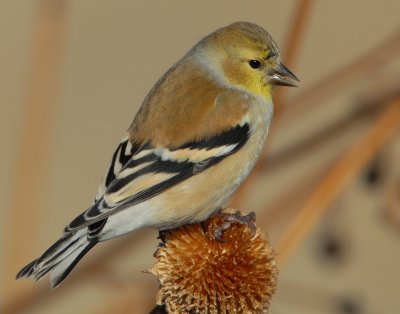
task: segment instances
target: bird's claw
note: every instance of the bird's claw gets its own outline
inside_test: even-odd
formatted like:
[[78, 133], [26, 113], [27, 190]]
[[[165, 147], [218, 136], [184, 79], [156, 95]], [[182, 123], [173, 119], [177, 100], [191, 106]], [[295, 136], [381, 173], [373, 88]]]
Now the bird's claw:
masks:
[[171, 230], [172, 229], [161, 229], [163, 230], [159, 230], [159, 236], [157, 238], [161, 240], [161, 241], [160, 245], [162, 246], [166, 243], [166, 239]]
[[246, 215], [242, 216], [240, 212], [241, 211], [237, 211], [233, 214], [231, 213], [227, 213], [219, 212], [214, 215], [222, 218], [223, 224], [217, 227], [213, 230], [213, 234], [215, 239], [221, 242], [226, 242], [222, 239], [222, 235], [225, 230], [229, 229], [232, 223], [237, 223], [243, 225], [247, 225], [250, 229], [252, 233], [252, 236], [254, 236], [256, 232], [256, 227], [255, 223], [256, 215], [254, 211]]

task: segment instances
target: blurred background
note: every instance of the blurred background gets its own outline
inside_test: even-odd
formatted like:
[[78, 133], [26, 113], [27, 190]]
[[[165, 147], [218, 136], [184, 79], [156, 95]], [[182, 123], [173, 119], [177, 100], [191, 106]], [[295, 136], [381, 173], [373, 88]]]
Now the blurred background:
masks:
[[203, 36], [217, 28], [239, 20], [255, 22], [268, 30], [281, 48], [284, 62], [302, 80], [299, 89], [278, 88], [275, 94], [276, 114], [265, 152], [253, 173], [232, 200], [232, 205], [242, 210], [257, 212], [257, 224], [267, 233], [277, 251], [280, 268], [279, 288], [271, 307], [271, 313], [386, 314], [399, 313], [400, 220], [400, 4], [399, 0], [373, 1], [190, 1], [53, 1], [49, 0], [11, 1], [0, 0], [0, 140], [1, 144], [0, 183], [1, 210], [0, 231], [1, 313], [148, 313], [154, 305], [158, 283], [152, 276], [141, 272], [152, 267], [157, 233], [152, 230], [144, 230], [123, 238], [99, 245], [84, 258], [60, 288], [50, 292], [47, 277], [36, 285], [27, 280], [15, 282], [15, 275], [20, 268], [38, 256], [58, 238], [64, 226], [91, 203], [111, 156], [146, 94], [158, 78]]

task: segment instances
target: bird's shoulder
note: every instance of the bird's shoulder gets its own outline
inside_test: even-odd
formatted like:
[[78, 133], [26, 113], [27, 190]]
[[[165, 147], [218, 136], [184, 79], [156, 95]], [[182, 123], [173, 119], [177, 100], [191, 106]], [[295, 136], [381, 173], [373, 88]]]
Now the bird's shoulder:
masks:
[[251, 105], [251, 97], [244, 92], [225, 85], [214, 76], [204, 67], [192, 61], [175, 66], [163, 76], [147, 96], [129, 129], [129, 139], [135, 143], [145, 143], [149, 141], [155, 146], [160, 146], [174, 148], [190, 141], [199, 140], [219, 134], [241, 123], [245, 117]]

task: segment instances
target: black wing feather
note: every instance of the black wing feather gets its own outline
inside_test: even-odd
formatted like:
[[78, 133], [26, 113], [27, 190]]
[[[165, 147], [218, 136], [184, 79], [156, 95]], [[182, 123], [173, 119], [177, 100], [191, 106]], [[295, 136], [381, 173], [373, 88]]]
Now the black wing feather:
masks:
[[135, 153], [125, 164], [121, 171], [138, 166], [145, 162], [153, 162], [139, 170], [124, 177], [118, 178], [118, 174], [108, 185], [106, 193], [115, 193], [124, 187], [133, 180], [143, 175], [154, 173], [175, 173], [177, 174], [161, 182], [147, 188], [133, 195], [122, 200], [117, 204], [108, 205], [103, 199], [99, 199], [94, 205], [71, 222], [67, 228], [70, 232], [79, 229], [97, 222], [119, 211], [147, 200], [167, 189], [217, 164], [225, 158], [239, 150], [247, 142], [250, 135], [250, 124], [239, 125], [218, 135], [198, 141], [192, 141], [184, 144], [178, 148], [171, 150], [171, 152], [181, 149], [200, 149], [209, 150], [221, 147], [232, 147], [232, 149], [223, 154], [214, 157], [208, 158], [200, 162], [193, 162], [189, 160], [182, 161], [164, 160], [153, 151], [148, 145], [136, 151], [136, 154], [149, 149], [149, 154], [134, 160]]

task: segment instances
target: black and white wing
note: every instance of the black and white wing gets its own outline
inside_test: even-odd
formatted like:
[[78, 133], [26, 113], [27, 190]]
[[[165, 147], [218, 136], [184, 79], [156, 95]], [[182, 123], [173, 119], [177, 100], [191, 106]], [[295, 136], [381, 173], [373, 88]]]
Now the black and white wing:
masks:
[[228, 156], [236, 152], [248, 141], [250, 134], [250, 127], [248, 123], [239, 125], [217, 135], [201, 140], [188, 142], [177, 148], [171, 149], [163, 147], [153, 147], [147, 144], [136, 150], [127, 161], [122, 157], [123, 167], [121, 162], [117, 165], [116, 160], [121, 161], [121, 157], [127, 155], [121, 154], [122, 148], [117, 149], [105, 180], [104, 191], [100, 191], [94, 205], [76, 218], [66, 228], [66, 232], [71, 232], [89, 225], [96, 230], [104, 225], [103, 219], [119, 211], [149, 199], [169, 188], [215, 165]]
[[104, 177], [98, 189], [94, 202], [95, 203], [102, 198], [106, 190], [109, 185], [116, 177], [120, 171], [126, 164], [131, 158], [135, 152], [137, 152], [140, 147], [137, 145], [133, 144], [129, 141], [128, 137], [125, 137], [118, 146], [113, 155], [110, 164]]

